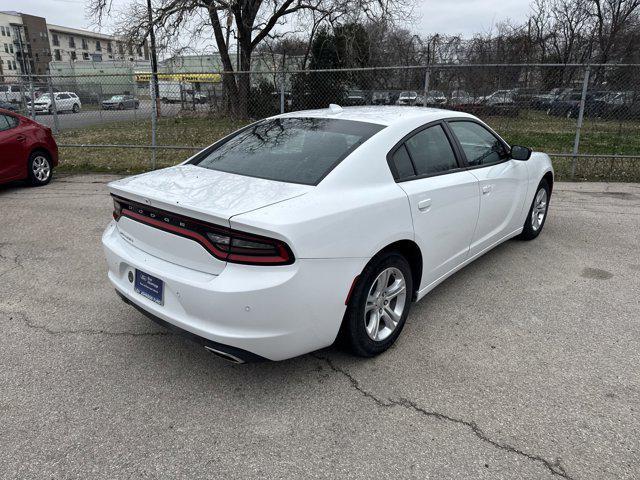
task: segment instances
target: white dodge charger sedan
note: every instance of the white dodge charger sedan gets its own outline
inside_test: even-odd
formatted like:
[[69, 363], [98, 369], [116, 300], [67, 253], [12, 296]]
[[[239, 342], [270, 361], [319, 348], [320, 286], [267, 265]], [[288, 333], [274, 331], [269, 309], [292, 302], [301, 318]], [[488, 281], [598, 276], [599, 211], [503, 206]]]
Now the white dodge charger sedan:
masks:
[[226, 137], [177, 166], [119, 180], [108, 184], [114, 201], [113, 219], [102, 236], [110, 280], [121, 298], [162, 325], [189, 336], [209, 350], [231, 361], [281, 360], [326, 347], [340, 337], [353, 353], [371, 357], [390, 348], [401, 332], [412, 304], [449, 276], [500, 243], [516, 236], [531, 241], [543, 229], [553, 184], [553, 170], [549, 156], [518, 146], [510, 146], [478, 118], [465, 113], [417, 107], [366, 107], [342, 108], [332, 104], [328, 109], [294, 112], [258, 121]]

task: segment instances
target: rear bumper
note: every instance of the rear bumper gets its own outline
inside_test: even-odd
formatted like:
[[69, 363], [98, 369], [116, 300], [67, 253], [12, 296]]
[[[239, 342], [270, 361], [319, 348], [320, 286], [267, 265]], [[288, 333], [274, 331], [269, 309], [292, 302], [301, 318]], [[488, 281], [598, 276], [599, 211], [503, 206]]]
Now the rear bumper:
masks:
[[[233, 264], [229, 263], [219, 275], [189, 269], [148, 254], [122, 238], [114, 221], [105, 230], [102, 240], [108, 264], [108, 277], [120, 296], [149, 316], [186, 332], [199, 343], [210, 342], [210, 346], [224, 352], [231, 348], [240, 359], [256, 359], [283, 360], [328, 346], [335, 340], [345, 311], [345, 300], [354, 277], [360, 273], [368, 259], [299, 259], [292, 265], [268, 267]], [[164, 304], [160, 305], [136, 293], [128, 275], [137, 268], [164, 281]]]

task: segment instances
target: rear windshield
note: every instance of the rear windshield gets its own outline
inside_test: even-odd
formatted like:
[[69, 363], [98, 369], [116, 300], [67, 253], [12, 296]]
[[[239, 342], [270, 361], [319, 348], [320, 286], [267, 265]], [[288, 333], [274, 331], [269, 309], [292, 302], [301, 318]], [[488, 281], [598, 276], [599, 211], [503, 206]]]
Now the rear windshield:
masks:
[[259, 122], [241, 131], [221, 145], [195, 159], [193, 163], [202, 167], [219, 171], [292, 183], [316, 185], [344, 158], [370, 137], [385, 127], [385, 126], [363, 122], [322, 118], [279, 118]]

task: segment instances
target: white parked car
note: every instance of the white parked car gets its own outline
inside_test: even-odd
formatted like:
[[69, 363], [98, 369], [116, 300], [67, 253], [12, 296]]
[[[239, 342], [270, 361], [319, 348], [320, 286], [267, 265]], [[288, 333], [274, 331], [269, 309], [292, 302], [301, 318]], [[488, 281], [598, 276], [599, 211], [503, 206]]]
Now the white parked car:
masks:
[[[70, 111], [76, 113], [80, 111], [81, 107], [81, 102], [78, 96], [72, 92], [56, 92], [53, 94], [55, 102], [55, 107], [58, 112]], [[33, 103], [33, 107], [36, 113], [53, 113], [54, 106], [49, 93], [45, 93], [36, 99]], [[30, 103], [28, 108], [32, 108], [32, 104]]]
[[528, 240], [537, 237], [544, 225], [553, 184], [553, 169], [548, 155], [509, 145], [479, 119], [465, 113], [418, 107], [364, 107], [342, 108], [333, 105], [328, 109], [288, 113], [254, 123], [222, 139], [180, 165], [119, 180], [108, 184], [114, 201], [114, 218], [103, 234], [109, 279], [123, 299], [163, 325], [181, 331], [219, 355], [238, 362], [259, 359], [281, 360], [328, 346], [340, 335], [355, 354], [366, 356], [380, 354], [394, 342], [402, 330], [412, 302], [422, 298], [444, 279], [497, 245], [515, 236]]

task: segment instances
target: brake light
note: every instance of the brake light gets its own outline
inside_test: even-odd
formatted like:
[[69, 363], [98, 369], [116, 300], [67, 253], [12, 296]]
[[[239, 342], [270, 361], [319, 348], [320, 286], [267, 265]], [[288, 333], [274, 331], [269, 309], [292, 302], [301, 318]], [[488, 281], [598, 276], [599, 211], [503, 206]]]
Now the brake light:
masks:
[[124, 216], [132, 220], [178, 235], [188, 238], [199, 243], [211, 254], [218, 259], [234, 263], [257, 265], [284, 265], [293, 263], [294, 259], [293, 253], [286, 243], [276, 239], [247, 233], [204, 222], [136, 203], [119, 197], [114, 197], [114, 208], [113, 217], [117, 221]]
[[113, 217], [116, 222], [120, 219], [122, 212], [122, 206], [119, 201], [114, 198], [113, 200], [114, 204]]

